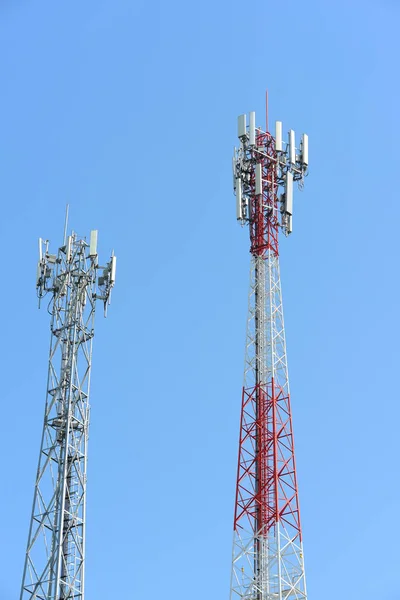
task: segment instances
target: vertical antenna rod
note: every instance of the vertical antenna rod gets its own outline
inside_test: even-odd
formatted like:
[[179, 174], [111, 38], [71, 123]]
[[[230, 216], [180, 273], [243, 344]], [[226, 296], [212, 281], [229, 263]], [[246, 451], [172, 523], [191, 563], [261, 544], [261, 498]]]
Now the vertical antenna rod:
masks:
[[255, 126], [255, 113], [250, 113], [248, 127], [246, 115], [241, 115], [238, 120], [239, 149], [235, 149], [233, 161], [233, 175], [236, 198], [236, 216], [242, 225], [248, 224], [250, 236], [251, 270], [244, 381], [242, 399], [234, 526], [233, 557], [231, 583], [231, 600], [238, 598], [249, 600], [307, 600], [295, 459], [279, 263], [279, 232], [289, 235], [292, 231], [293, 197], [293, 181], [302, 185], [308, 166], [308, 137], [304, 133], [299, 149], [295, 149], [295, 133], [291, 130], [286, 144], [282, 139], [282, 122], [276, 122], [275, 138], [268, 131], [268, 108], [266, 114], [266, 132]]
[[[51, 318], [51, 335], [45, 411], [41, 444], [22, 582], [20, 600], [84, 600], [87, 452], [89, 421], [89, 394], [96, 301], [100, 299], [107, 305], [115, 279], [115, 256], [103, 267], [98, 266], [97, 245], [97, 231], [92, 231], [89, 244], [74, 233], [67, 237], [65, 229], [63, 246], [54, 254], [49, 253], [49, 243], [39, 239], [39, 260], [36, 286], [39, 300], [46, 297]], [[101, 277], [97, 277], [99, 269], [103, 269]], [[67, 208], [65, 227], [67, 227], [68, 212]]]
[[63, 245], [67, 244], [66, 243], [67, 234], [68, 226], [69, 208], [69, 204], [66, 205], [65, 221], [64, 228]]

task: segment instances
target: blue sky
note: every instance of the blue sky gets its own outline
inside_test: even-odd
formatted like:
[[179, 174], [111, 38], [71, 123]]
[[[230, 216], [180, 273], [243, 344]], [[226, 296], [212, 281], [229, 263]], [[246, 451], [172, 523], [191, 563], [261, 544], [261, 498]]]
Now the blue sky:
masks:
[[55, 249], [61, 243], [65, 203], [70, 202], [71, 226], [83, 235], [98, 227], [101, 255], [106, 259], [113, 247], [118, 257], [118, 279], [108, 320], [98, 314], [94, 352], [89, 460], [86, 597], [110, 600], [159, 596], [168, 599], [229, 598], [233, 509], [249, 269], [248, 234], [237, 225], [231, 185], [231, 158], [238, 113], [254, 110], [263, 115], [265, 87], [270, 93], [270, 119], [310, 135], [310, 172], [304, 192], [295, 197], [294, 234], [282, 243], [281, 266], [309, 599], [397, 597], [400, 525], [396, 515], [399, 504], [398, 389], [398, 224], [400, 215], [396, 176], [398, 139], [400, 134], [398, 61], [400, 5], [395, 0], [361, 1], [252, 2], [131, 2], [127, 0], [71, 2], [4, 0], [0, 9], [0, 144], [3, 266], [2, 323], [2, 468], [0, 572], [0, 600], [14, 600], [19, 594], [44, 407], [50, 320], [45, 310], [38, 312], [34, 286], [38, 236], [49, 238]]

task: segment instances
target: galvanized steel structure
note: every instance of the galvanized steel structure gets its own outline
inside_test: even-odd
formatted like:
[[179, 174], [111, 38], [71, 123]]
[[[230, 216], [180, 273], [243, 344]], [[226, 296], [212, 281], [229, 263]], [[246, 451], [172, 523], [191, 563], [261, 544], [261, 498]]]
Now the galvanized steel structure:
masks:
[[37, 289], [39, 300], [48, 300], [48, 310], [51, 315], [51, 336], [44, 422], [21, 590], [20, 600], [84, 600], [87, 452], [89, 424], [89, 395], [96, 302], [102, 301], [106, 309], [115, 280], [116, 259], [113, 255], [104, 268], [98, 265], [97, 244], [97, 231], [92, 231], [89, 243], [75, 233], [69, 236], [64, 235], [64, 243], [57, 254], [50, 254], [48, 241], [39, 240], [39, 260], [37, 278]]
[[235, 148], [233, 163], [234, 188], [236, 195], [236, 217], [242, 225], [249, 224], [250, 238], [251, 270], [244, 381], [242, 400], [234, 527], [233, 555], [231, 585], [231, 600], [238, 598], [249, 600], [303, 600], [307, 599], [293, 436], [279, 263], [279, 233], [290, 234], [292, 230], [293, 200], [293, 183], [297, 181], [302, 186], [308, 165], [308, 136], [303, 135], [298, 150], [295, 145], [294, 130], [289, 131], [287, 142], [282, 139], [282, 123], [277, 121], [275, 137], [256, 126], [255, 112], [251, 112], [248, 125], [246, 115], [241, 115], [238, 120], [239, 148]]

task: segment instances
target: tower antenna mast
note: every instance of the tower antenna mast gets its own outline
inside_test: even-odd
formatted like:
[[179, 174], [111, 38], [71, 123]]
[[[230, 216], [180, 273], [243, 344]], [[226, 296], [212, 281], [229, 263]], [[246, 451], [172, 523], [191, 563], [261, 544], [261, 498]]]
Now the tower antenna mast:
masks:
[[[51, 319], [51, 335], [44, 421], [20, 596], [20, 600], [84, 600], [87, 455], [89, 423], [89, 394], [96, 302], [101, 299], [107, 307], [115, 281], [116, 259], [113, 255], [104, 268], [98, 265], [97, 242], [97, 231], [91, 231], [89, 243], [74, 232], [67, 237], [65, 229], [63, 244], [54, 255], [49, 252], [49, 242], [39, 238], [39, 258], [36, 284], [39, 301], [46, 298]], [[65, 227], [67, 227], [68, 206]], [[99, 269], [103, 273], [98, 277]]]
[[231, 599], [262, 600], [307, 600], [291, 411], [279, 264], [279, 234], [289, 235], [292, 231], [293, 203], [293, 184], [297, 181], [301, 186], [308, 167], [308, 136], [304, 133], [298, 149], [295, 145], [295, 132], [290, 129], [286, 143], [282, 137], [282, 122], [276, 121], [275, 136], [256, 126], [255, 112], [250, 112], [248, 125], [246, 114], [238, 117], [238, 137], [241, 145], [235, 149], [233, 160], [233, 178], [236, 197], [236, 217], [241, 224], [249, 226], [250, 239], [251, 269], [244, 380], [242, 396], [238, 465], [234, 519], [234, 533], [231, 584]]

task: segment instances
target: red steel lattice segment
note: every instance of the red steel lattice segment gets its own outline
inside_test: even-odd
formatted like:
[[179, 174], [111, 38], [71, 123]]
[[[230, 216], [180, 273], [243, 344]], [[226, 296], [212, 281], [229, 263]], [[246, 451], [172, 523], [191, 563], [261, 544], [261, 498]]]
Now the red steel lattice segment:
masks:
[[253, 530], [255, 535], [265, 535], [279, 520], [291, 531], [294, 541], [297, 537], [301, 540], [301, 530], [293, 438], [290, 399], [273, 380], [266, 386], [259, 385], [249, 389], [243, 389], [240, 434], [234, 526], [235, 531], [245, 528]]

